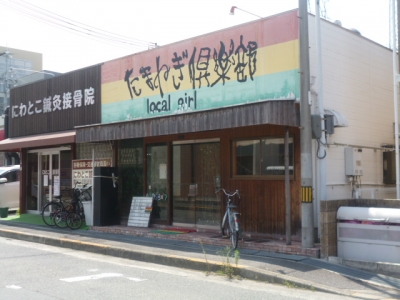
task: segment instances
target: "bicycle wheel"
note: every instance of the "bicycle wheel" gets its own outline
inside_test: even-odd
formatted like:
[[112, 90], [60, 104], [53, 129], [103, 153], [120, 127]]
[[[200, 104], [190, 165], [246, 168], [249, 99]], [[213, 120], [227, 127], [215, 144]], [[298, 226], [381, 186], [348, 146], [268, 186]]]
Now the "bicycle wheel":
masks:
[[59, 211], [54, 214], [54, 221], [56, 226], [60, 228], [66, 228], [67, 226], [67, 217], [68, 213], [65, 211]]
[[82, 224], [82, 219], [79, 214], [80, 213], [71, 212], [73, 213], [69, 213], [67, 217], [67, 226], [71, 229], [75, 230], [80, 228]]
[[222, 236], [226, 236], [225, 235], [229, 237], [229, 222], [226, 215], [225, 215], [222, 222], [221, 226], [221, 230]]
[[239, 231], [236, 231], [235, 222], [235, 217], [232, 213], [231, 217], [230, 228], [230, 237], [233, 249], [236, 249], [238, 245]]
[[42, 218], [45, 224], [46, 224], [49, 226], [54, 226], [55, 224], [54, 219], [54, 215], [58, 212], [62, 210], [62, 206], [60, 203], [54, 202], [50, 202], [43, 207], [41, 214], [42, 214]]
[[85, 217], [83, 204], [80, 200], [77, 205], [77, 211], [76, 211], [80, 216], [83, 222], [85, 219]]
[[233, 249], [236, 249], [238, 245], [239, 233], [238, 231], [233, 231], [231, 234], [231, 241]]

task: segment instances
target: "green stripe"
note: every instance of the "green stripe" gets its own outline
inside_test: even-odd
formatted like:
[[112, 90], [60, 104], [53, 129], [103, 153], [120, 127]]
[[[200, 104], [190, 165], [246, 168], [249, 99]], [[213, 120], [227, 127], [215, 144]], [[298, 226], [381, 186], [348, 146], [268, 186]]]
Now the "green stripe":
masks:
[[[129, 99], [114, 103], [102, 104], [102, 123], [108, 123], [127, 120], [148, 118], [169, 115], [191, 111], [199, 111], [249, 103], [266, 100], [274, 100], [299, 98], [300, 85], [298, 69], [255, 77], [253, 81], [249, 78], [243, 84], [236, 81], [227, 82], [225, 85], [219, 84], [213, 87], [202, 87], [195, 90], [178, 91], [170, 94], [165, 94], [163, 98], [159, 95], [146, 98], [137, 98], [133, 100]], [[196, 107], [192, 101], [190, 109], [185, 111], [179, 110], [178, 104], [179, 98], [184, 99], [188, 97], [196, 98]], [[169, 111], [157, 112], [148, 112], [148, 103], [155, 103], [160, 102], [160, 108], [163, 100], [169, 109]], [[196, 91], [196, 97], [193, 92]]]

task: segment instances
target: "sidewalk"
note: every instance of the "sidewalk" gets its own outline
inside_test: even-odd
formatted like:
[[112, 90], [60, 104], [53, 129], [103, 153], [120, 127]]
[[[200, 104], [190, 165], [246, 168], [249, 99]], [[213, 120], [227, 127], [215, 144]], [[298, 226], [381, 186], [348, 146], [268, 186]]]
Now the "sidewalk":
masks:
[[[122, 226], [102, 227], [74, 231], [67, 229], [61, 229], [40, 225], [4, 221], [0, 218], [0, 236], [10, 238], [102, 254], [146, 262], [196, 270], [207, 272], [214, 272], [221, 270], [222, 264], [227, 259], [219, 253], [229, 241], [211, 236], [209, 232], [191, 232], [179, 234], [167, 234], [156, 232], [163, 229], [148, 228], [136, 229], [136, 235], [132, 235], [132, 228], [128, 228], [130, 232], [125, 232], [127, 228]], [[242, 247], [247, 244], [243, 241], [239, 248], [240, 258], [236, 267], [233, 257], [230, 263], [234, 269], [235, 275], [245, 279], [255, 280], [284, 285], [291, 287], [302, 288], [367, 299], [400, 299], [400, 280], [395, 278], [331, 263], [323, 260], [301, 255], [280, 253]], [[206, 239], [219, 242], [215, 244], [204, 244]]]
[[[90, 229], [93, 231], [107, 233], [130, 235], [157, 238], [166, 238], [175, 240], [219, 246], [227, 246], [231, 245], [230, 240], [222, 236], [220, 230], [180, 228], [170, 226], [154, 225], [150, 228], [146, 228], [125, 226], [116, 226], [97, 227], [93, 225]], [[278, 253], [299, 255], [316, 258], [320, 258], [320, 251], [319, 244], [316, 244], [314, 248], [302, 248], [300, 238], [292, 238], [291, 245], [286, 245], [285, 237], [262, 234], [251, 234], [243, 232], [241, 238], [238, 243], [238, 248], [243, 249], [259, 250]], [[178, 232], [183, 230], [189, 231], [184, 234], [173, 234], [175, 229]], [[164, 230], [167, 232], [162, 232]]]

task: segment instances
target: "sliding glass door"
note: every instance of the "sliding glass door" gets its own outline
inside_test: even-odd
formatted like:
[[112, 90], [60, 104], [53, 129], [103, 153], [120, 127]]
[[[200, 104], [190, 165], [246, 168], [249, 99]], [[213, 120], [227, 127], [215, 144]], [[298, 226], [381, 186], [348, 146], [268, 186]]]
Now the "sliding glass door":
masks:
[[184, 224], [197, 227], [202, 226], [219, 226], [220, 220], [220, 198], [215, 193], [214, 178], [220, 175], [220, 146], [219, 142], [205, 142], [203, 143], [181, 144], [173, 145], [172, 153], [173, 161], [172, 171], [173, 177], [173, 198], [172, 202], [173, 208], [173, 224]]
[[26, 197], [27, 210], [33, 212], [40, 212], [43, 206], [47, 204], [48, 202], [60, 197], [64, 200], [70, 199], [71, 179], [71, 150], [57, 149], [50, 149], [48, 150], [38, 150], [29, 152], [27, 158], [27, 179], [28, 187]]
[[153, 208], [151, 216], [152, 220], [156, 222], [161, 221], [166, 223], [169, 219], [169, 210], [170, 202], [169, 204], [168, 177], [168, 145], [166, 144], [147, 145], [147, 195], [153, 197]]

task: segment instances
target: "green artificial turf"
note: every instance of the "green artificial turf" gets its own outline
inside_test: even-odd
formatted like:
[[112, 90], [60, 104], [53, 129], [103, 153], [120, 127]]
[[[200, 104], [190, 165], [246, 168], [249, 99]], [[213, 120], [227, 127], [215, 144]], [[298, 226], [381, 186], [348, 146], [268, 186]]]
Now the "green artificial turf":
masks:
[[[7, 218], [1, 218], [0, 220], [5, 221], [17, 222], [29, 224], [47, 226], [44, 222], [41, 215], [31, 214], [9, 214]], [[87, 230], [90, 228], [85, 224], [84, 220], [80, 229], [81, 230]]]

